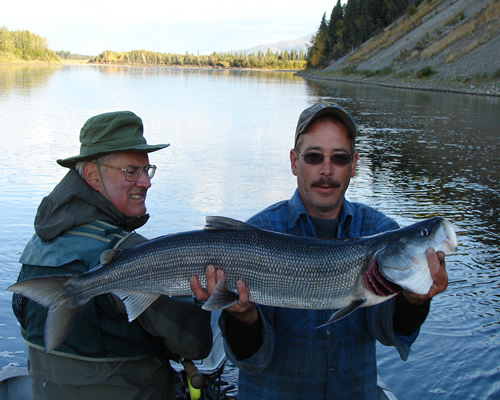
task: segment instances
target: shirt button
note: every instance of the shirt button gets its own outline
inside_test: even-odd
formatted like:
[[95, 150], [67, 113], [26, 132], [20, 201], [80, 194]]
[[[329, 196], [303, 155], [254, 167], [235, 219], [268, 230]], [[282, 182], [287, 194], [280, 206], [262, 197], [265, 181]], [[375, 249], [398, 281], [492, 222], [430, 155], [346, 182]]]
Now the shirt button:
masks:
[[328, 330], [326, 330], [326, 334], [327, 336], [331, 335], [331, 332]]

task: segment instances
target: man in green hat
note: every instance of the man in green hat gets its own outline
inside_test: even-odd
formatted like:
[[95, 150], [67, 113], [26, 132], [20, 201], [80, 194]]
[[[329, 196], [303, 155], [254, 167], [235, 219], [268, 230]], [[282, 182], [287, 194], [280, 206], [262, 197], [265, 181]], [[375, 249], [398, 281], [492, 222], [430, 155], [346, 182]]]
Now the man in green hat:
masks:
[[[91, 398], [128, 399], [175, 399], [175, 378], [168, 359], [201, 359], [209, 354], [212, 343], [210, 315], [193, 303], [178, 302], [163, 295], [135, 320], [129, 324], [123, 303], [112, 295], [98, 296], [89, 302], [75, 322], [63, 343], [52, 351], [44, 353], [44, 331], [47, 309], [16, 293], [13, 298], [13, 308], [28, 346], [29, 372], [33, 380], [33, 399], [87, 399]], [[148, 153], [165, 148], [168, 144], [148, 145], [144, 137], [142, 120], [129, 110], [102, 114], [90, 118], [80, 130], [80, 155], [56, 161], [62, 166], [69, 168], [68, 172], [50, 194], [42, 200], [35, 218], [35, 234], [27, 245], [20, 258], [22, 265], [18, 280], [39, 276], [86, 272], [96, 266], [103, 251], [107, 249], [131, 247], [147, 240], [133, 231], [144, 225], [147, 219], [145, 199], [157, 166], [149, 164]]]

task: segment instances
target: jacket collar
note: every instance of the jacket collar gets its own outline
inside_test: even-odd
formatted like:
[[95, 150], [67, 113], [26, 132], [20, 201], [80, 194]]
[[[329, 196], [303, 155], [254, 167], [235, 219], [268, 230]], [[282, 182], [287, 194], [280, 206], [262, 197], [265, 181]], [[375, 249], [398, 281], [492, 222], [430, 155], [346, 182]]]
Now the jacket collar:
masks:
[[85, 183], [74, 169], [70, 169], [66, 175], [53, 190], [40, 204], [35, 219], [35, 231], [43, 241], [50, 241], [68, 229], [99, 219], [122, 227], [127, 230], [132, 231], [144, 225], [149, 218], [148, 214], [133, 218], [125, 218], [113, 205], [110, 201], [87, 185]]
[[[288, 226], [291, 231], [295, 225], [299, 224], [300, 220], [304, 220], [314, 233], [313, 225], [302, 202], [298, 189], [296, 189], [295, 193], [289, 201], [289, 215]], [[354, 209], [350, 202], [344, 198], [339, 217], [339, 224], [337, 234], [337, 236], [344, 235], [348, 232], [354, 215]]]

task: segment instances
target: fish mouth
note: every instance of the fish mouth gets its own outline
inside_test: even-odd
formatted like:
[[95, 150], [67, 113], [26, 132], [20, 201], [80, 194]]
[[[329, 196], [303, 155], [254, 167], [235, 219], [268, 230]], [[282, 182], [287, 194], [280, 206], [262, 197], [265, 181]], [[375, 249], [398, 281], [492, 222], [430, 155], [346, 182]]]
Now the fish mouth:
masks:
[[447, 220], [443, 220], [443, 224], [444, 234], [446, 236], [447, 240], [445, 242], [448, 252], [445, 252], [445, 254], [452, 254], [456, 252], [458, 247], [458, 243], [456, 233], [453, 224]]

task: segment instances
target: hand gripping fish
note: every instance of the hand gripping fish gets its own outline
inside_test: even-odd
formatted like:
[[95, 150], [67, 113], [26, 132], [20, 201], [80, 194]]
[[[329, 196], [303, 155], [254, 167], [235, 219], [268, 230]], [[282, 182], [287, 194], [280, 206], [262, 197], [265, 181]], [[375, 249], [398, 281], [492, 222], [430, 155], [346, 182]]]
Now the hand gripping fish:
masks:
[[129, 249], [104, 251], [100, 264], [86, 273], [32, 278], [12, 285], [6, 290], [18, 293], [49, 308], [45, 329], [45, 350], [50, 351], [62, 343], [84, 305], [95, 296], [111, 292], [121, 298], [126, 307], [129, 321], [133, 320], [161, 295], [177, 296], [192, 295], [189, 282], [191, 276], [196, 275], [202, 285], [206, 286], [205, 269], [209, 263], [225, 271], [225, 284], [218, 285], [203, 308], [213, 310], [225, 308], [238, 301], [236, 282], [241, 278], [246, 284], [250, 301], [265, 305], [290, 308], [338, 310], [326, 324], [343, 317], [358, 308], [378, 304], [392, 297], [402, 288], [418, 294], [427, 294], [432, 284], [425, 252], [429, 246], [448, 255], [456, 252], [457, 238], [451, 223], [440, 217], [431, 218], [401, 229], [352, 240], [330, 241], [295, 236], [263, 230], [242, 222], [222, 217], [207, 217], [207, 224], [203, 230], [177, 233], [159, 237]]

